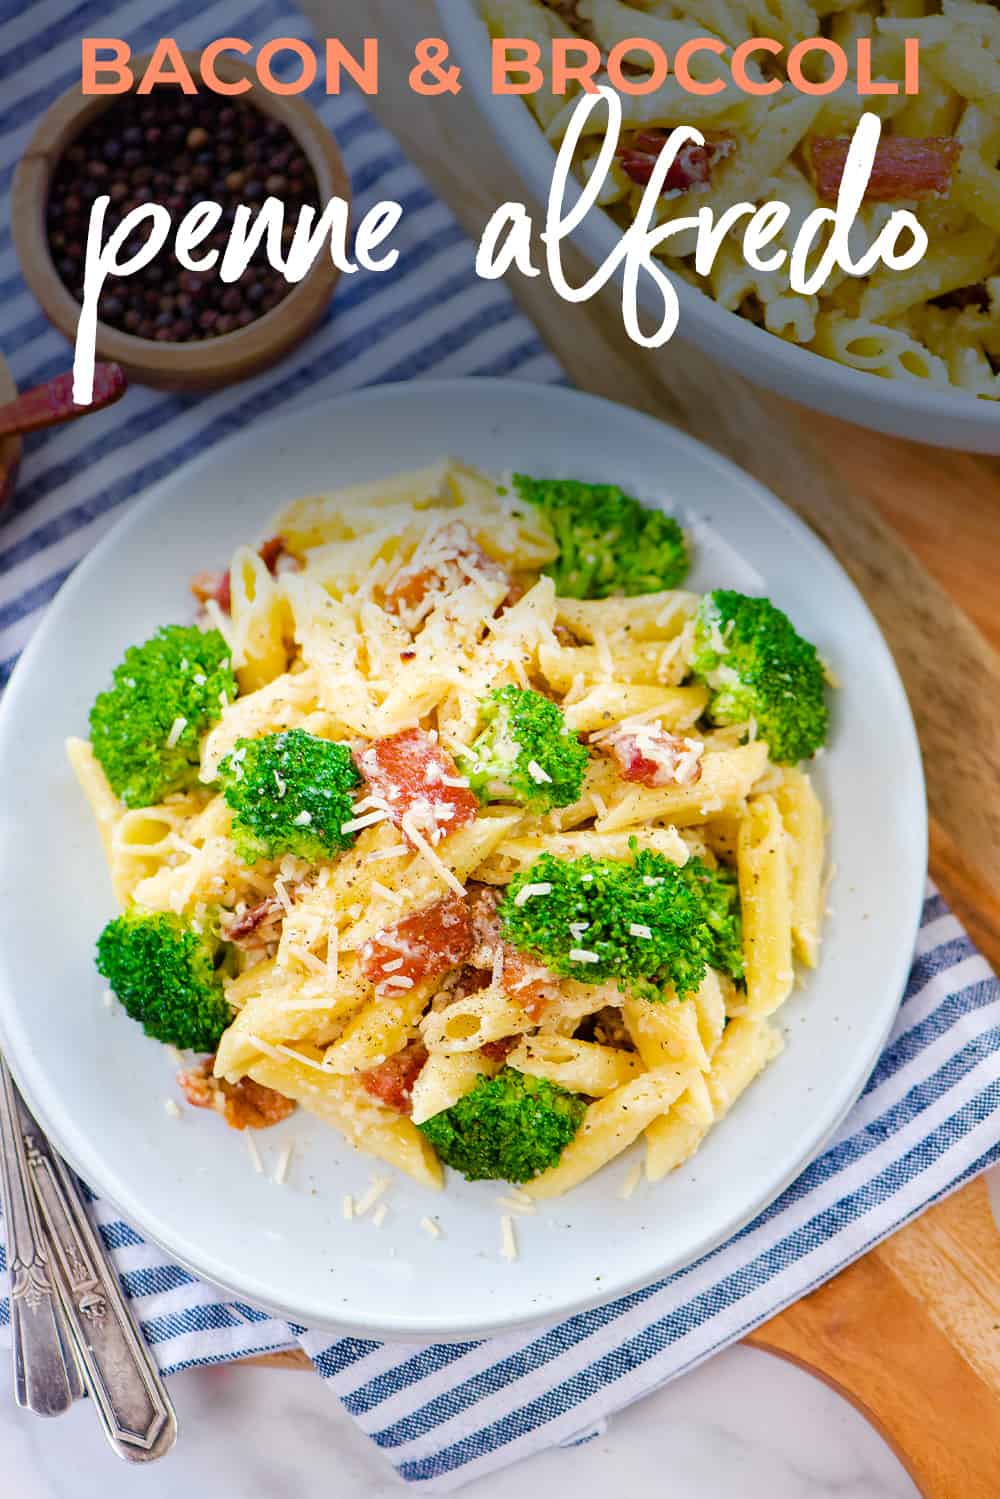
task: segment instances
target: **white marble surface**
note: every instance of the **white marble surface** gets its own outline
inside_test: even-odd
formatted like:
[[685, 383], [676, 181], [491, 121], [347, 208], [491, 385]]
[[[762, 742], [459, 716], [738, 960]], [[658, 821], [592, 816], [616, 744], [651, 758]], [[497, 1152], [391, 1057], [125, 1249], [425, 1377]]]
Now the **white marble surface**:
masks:
[[[912, 1499], [919, 1493], [889, 1449], [853, 1409], [816, 1380], [767, 1355], [736, 1347], [619, 1416], [604, 1435], [579, 1448], [542, 1454], [465, 1488], [468, 1499], [521, 1499], [525, 1493], [543, 1492], [555, 1499], [603, 1499], [607, 1493], [669, 1495], [669, 1499]], [[45, 1421], [14, 1409], [5, 1355], [0, 1366], [0, 1492], [22, 1499], [173, 1499], [185, 1494], [223, 1499], [319, 1499], [320, 1495], [343, 1499], [390, 1499], [406, 1490], [316, 1377], [306, 1373], [234, 1367], [187, 1372], [170, 1383], [182, 1428], [180, 1442], [168, 1458], [147, 1470], [128, 1469], [107, 1449], [92, 1410], [83, 1402], [58, 1421]]]

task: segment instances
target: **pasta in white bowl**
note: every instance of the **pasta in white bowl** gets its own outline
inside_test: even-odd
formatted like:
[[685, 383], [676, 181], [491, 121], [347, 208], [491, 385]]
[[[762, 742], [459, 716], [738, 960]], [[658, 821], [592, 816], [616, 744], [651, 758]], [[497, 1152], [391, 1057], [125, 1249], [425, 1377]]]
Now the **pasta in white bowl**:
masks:
[[[13, 677], [0, 718], [0, 768], [19, 789], [0, 832], [0, 1019], [4, 1048], [42, 1124], [92, 1186], [196, 1273], [304, 1324], [384, 1337], [464, 1338], [579, 1308], [692, 1260], [754, 1213], [802, 1166], [860, 1090], [895, 1010], [909, 960], [923, 882], [922, 791], [913, 734], [898, 681], [874, 624], [820, 544], [742, 474], [656, 422], [569, 392], [490, 381], [391, 387], [295, 414], [239, 437], [159, 487], [72, 578]], [[534, 527], [503, 532], [498, 511], [474, 540], [527, 590], [517, 602], [494, 575], [486, 635], [509, 645], [512, 631], [535, 652], [527, 677], [587, 756], [589, 815], [568, 803], [537, 816], [517, 802], [478, 798], [474, 816], [442, 839], [396, 807], [400, 822], [355, 807], [380, 792], [352, 783], [346, 847], [322, 860], [308, 839], [330, 833], [321, 811], [289, 803], [300, 852], [247, 859], [232, 837], [239, 810], [224, 795], [255, 779], [252, 745], [273, 736], [343, 747], [360, 777], [368, 748], [396, 728], [414, 680], [392, 652], [438, 627], [356, 601], [357, 635], [324, 629], [315, 589], [339, 611], [369, 575], [359, 552], [339, 587], [329, 569], [356, 546], [315, 533], [317, 507], [297, 504], [281, 518], [300, 568], [249, 545], [231, 576], [229, 606], [189, 645], [188, 666], [220, 623], [231, 639], [192, 670], [219, 713], [195, 738], [198, 770], [215, 777], [126, 810], [102, 792], [89, 750], [73, 750], [96, 792], [96, 830], [64, 754], [65, 737], [86, 740], [89, 712], [131, 644], [152, 639], [163, 620], [191, 620], [184, 581], [231, 558], [234, 540], [270, 537], [276, 498], [385, 483], [385, 476], [415, 470], [440, 487], [507, 472], [515, 462], [525, 473], [571, 475], [621, 487], [649, 507], [668, 500], [691, 543], [691, 576], [653, 595], [585, 601], [556, 591]], [[816, 810], [791, 763], [766, 771], [763, 734], [704, 720], [705, 691], [683, 670], [692, 603], [716, 587], [773, 600], [838, 669], [828, 752], [803, 767], [831, 824], [825, 869], [837, 868], [817, 967], [800, 863], [788, 849], [816, 847]], [[464, 941], [451, 879], [501, 903], [502, 938], [514, 946], [561, 894], [533, 891], [540, 856], [581, 875], [614, 868], [628, 906], [628, 994], [591, 962], [615, 957], [614, 932], [579, 930], [543, 960], [557, 974], [558, 1004], [529, 1023], [483, 951], [468, 964], [487, 983], [456, 992], [454, 971], [412, 988], [383, 981], [412, 975], [378, 936], [439, 905], [436, 947]], [[94, 970], [94, 937], [119, 920], [100, 853], [109, 846], [119, 902], [222, 936], [225, 1009], [222, 1044], [199, 1033], [181, 1062], [145, 1036]], [[531, 1094], [582, 1101], [558, 1116], [542, 1143], [561, 1158], [518, 1182], [465, 1182], [456, 1166], [443, 1192], [432, 1184], [446, 1155], [432, 1128], [499, 1061]], [[725, 971], [734, 951], [675, 942], [668, 955], [684, 1001], [649, 1001], [666, 949], [639, 958], [685, 871], [740, 869], [759, 873], [782, 938], [769, 944], [745, 902], [744, 983]], [[616, 764], [600, 740], [608, 714], [653, 710], [678, 738], [702, 743], [700, 782], [611, 790]], [[457, 761], [491, 727], [426, 680], [417, 724]], [[176, 1071], [187, 1072], [194, 1103], [248, 1072], [259, 1091], [239, 1101], [273, 1126], [235, 1131], [176, 1091]], [[403, 1113], [357, 1081], [400, 1053], [399, 1038], [428, 1052]], [[482, 769], [465, 763], [430, 799], [460, 805]], [[567, 795], [576, 756], [538, 764]], [[790, 831], [784, 870], [767, 853], [777, 819]], [[167, 731], [180, 762], [192, 749], [176, 714]], [[496, 653], [486, 682], [470, 674], [470, 704], [495, 687]], [[360, 673], [336, 676], [339, 651], [353, 643]], [[653, 885], [630, 891], [628, 869], [639, 860]], [[218, 1043], [219, 1076], [196, 1075]], [[700, 809], [727, 797], [736, 821]], [[786, 1000], [789, 931], [797, 983]], [[631, 672], [606, 675], [605, 647]], [[525, 652], [500, 650], [507, 673]], [[704, 888], [732, 891], [732, 875]]]
[[[877, 170], [879, 201], [864, 204], [854, 243], [869, 242], [894, 207], [914, 209], [931, 239], [924, 260], [910, 272], [882, 269], [861, 280], [836, 272], [815, 296], [790, 291], [786, 270], [756, 271], [745, 263], [737, 233], [726, 238], [709, 277], [695, 276], [691, 246], [672, 239], [665, 262], [676, 278], [681, 334], [753, 379], [806, 404], [877, 429], [955, 448], [999, 452], [997, 319], [998, 225], [994, 94], [998, 28], [995, 7], [975, 0], [945, 0], [945, 7], [901, 0], [874, 7], [812, 3], [753, 11], [753, 6], [614, 0], [437, 0], [450, 39], [489, 122], [540, 202], [549, 195], [556, 153], [580, 93], [563, 99], [543, 90], [526, 98], [495, 96], [491, 86], [488, 33], [538, 40], [546, 57], [553, 37], [580, 35], [606, 49], [631, 37], [658, 39], [671, 56], [685, 37], [716, 37], [730, 54], [734, 44], [760, 32], [785, 43], [821, 35], [849, 50], [859, 36], [871, 40], [875, 78], [901, 79], [903, 37], [920, 38], [921, 86], [918, 96], [860, 97], [852, 75], [835, 96], [812, 96], [788, 91], [754, 99], [733, 89], [702, 98], [683, 92], [672, 78], [652, 93], [625, 98], [622, 146], [597, 208], [584, 217], [574, 235], [594, 263], [606, 261], [630, 217], [667, 131], [682, 122], [706, 131], [707, 151], [679, 188], [673, 183], [661, 210], [667, 218], [709, 206], [717, 214], [741, 199], [787, 203], [792, 212], [781, 243], [788, 246], [808, 212], [831, 200], [823, 185], [839, 182], [843, 147], [866, 107], [881, 115], [887, 171]], [[592, 168], [600, 137], [591, 133], [582, 142], [574, 169], [583, 181]], [[910, 198], [903, 195], [915, 151], [924, 153]], [[648, 290], [648, 310], [655, 319], [662, 313], [656, 293]], [[588, 129], [603, 131], [605, 111], [594, 111]]]

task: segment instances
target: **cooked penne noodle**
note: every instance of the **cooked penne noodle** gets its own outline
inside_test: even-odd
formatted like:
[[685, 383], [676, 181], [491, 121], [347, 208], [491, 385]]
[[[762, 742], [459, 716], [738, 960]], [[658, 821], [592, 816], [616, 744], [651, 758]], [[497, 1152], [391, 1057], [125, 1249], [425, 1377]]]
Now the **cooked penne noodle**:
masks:
[[507, 1064], [519, 1071], [547, 1079], [571, 1091], [597, 1098], [605, 1096], [641, 1074], [644, 1069], [643, 1062], [638, 1056], [620, 1049], [574, 1038], [540, 1034], [524, 1038], [507, 1059]]
[[795, 954], [809, 968], [817, 966], [824, 902], [824, 817], [821, 804], [807, 776], [799, 769], [785, 769], [781, 786], [775, 791], [775, 798], [788, 838], [792, 936]]
[[666, 1112], [687, 1086], [690, 1074], [677, 1068], [663, 1067], [645, 1073], [589, 1106], [583, 1122], [574, 1138], [565, 1149], [559, 1162], [527, 1184], [525, 1190], [532, 1198], [543, 1200], [560, 1196], [577, 1186], [627, 1149], [653, 1120]]
[[792, 949], [792, 912], [788, 841], [775, 797], [767, 795], [752, 799], [740, 828], [738, 851], [738, 871], [743, 920], [748, 1015], [766, 1017], [786, 1001], [795, 982]]

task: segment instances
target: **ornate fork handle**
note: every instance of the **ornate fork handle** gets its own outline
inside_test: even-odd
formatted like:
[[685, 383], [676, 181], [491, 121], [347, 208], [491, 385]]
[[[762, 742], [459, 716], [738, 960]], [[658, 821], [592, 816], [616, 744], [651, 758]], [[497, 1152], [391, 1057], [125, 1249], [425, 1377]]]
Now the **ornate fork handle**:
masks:
[[100, 1414], [109, 1442], [122, 1458], [134, 1462], [147, 1462], [162, 1456], [173, 1446], [178, 1430], [172, 1404], [119, 1285], [117, 1275], [86, 1213], [75, 1178], [41, 1131], [17, 1094], [23, 1151], [49, 1239], [52, 1264], [86, 1384]]
[[16, 1095], [7, 1065], [0, 1057], [0, 1174], [5, 1218], [7, 1255], [11, 1292], [10, 1304], [16, 1400], [19, 1405], [41, 1415], [60, 1415], [84, 1392], [52, 1273], [26, 1163]]

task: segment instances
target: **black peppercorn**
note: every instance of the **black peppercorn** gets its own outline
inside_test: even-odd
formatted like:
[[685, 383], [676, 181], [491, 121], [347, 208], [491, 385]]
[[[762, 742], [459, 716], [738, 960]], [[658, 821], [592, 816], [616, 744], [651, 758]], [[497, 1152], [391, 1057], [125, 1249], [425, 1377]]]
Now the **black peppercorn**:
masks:
[[[177, 98], [176, 91], [164, 89], [141, 100], [130, 94], [115, 99], [67, 148], [53, 173], [47, 209], [47, 236], [59, 276], [76, 299], [82, 296], [84, 250], [91, 202], [102, 193], [110, 198], [103, 234], [111, 235], [131, 209], [147, 203], [165, 204], [176, 222], [197, 203], [208, 200], [222, 204], [221, 224], [195, 252], [224, 251], [239, 206], [256, 206], [268, 195], [319, 208], [318, 185], [309, 161], [285, 125], [242, 99], [224, 102], [215, 96]], [[200, 340], [235, 332], [279, 305], [292, 289], [269, 264], [262, 244], [237, 283], [222, 283], [218, 269], [195, 273], [180, 265], [167, 249], [134, 277], [108, 278], [98, 308], [102, 320], [137, 337], [164, 342]], [[136, 256], [152, 231], [147, 223], [130, 235], [122, 256]], [[291, 242], [294, 226], [288, 225], [281, 236], [285, 247]]]

